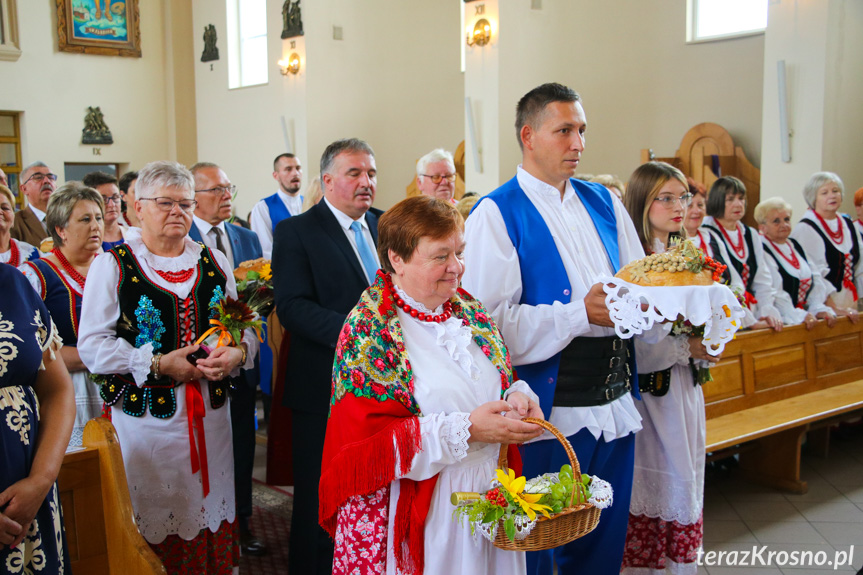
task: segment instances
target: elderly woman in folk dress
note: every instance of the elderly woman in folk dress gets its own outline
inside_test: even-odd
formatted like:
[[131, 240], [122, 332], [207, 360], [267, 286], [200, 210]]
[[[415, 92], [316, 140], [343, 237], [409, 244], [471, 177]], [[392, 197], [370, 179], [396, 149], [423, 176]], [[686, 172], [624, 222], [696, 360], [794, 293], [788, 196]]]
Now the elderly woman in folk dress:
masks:
[[507, 349], [494, 322], [479, 302], [458, 287], [464, 270], [462, 255], [464, 244], [462, 219], [450, 203], [427, 196], [416, 196], [402, 201], [380, 217], [378, 251], [383, 268], [348, 316], [337, 344], [330, 415], [325, 442], [320, 489], [321, 524], [336, 538], [333, 573], [468, 573], [521, 574], [526, 570], [524, 554], [497, 549], [484, 539], [473, 541], [468, 526], [453, 522], [450, 496], [453, 491], [485, 491], [491, 484], [501, 443], [516, 444], [540, 436], [542, 428], [519, 420], [524, 416], [543, 417], [536, 397], [524, 381], [514, 381]]
[[790, 236], [798, 242], [806, 253], [813, 270], [825, 279], [828, 292], [827, 304], [839, 315], [848, 315], [853, 322], [858, 321], [857, 303], [863, 283], [863, 265], [861, 261], [861, 241], [850, 219], [839, 212], [845, 187], [838, 175], [831, 172], [819, 172], [813, 174], [803, 190], [803, 196], [809, 208], [794, 228]]
[[47, 573], [62, 575], [69, 572], [69, 557], [62, 520], [59, 495], [55, 482], [61, 466], [74, 418], [74, 404], [71, 381], [62, 360], [54, 355], [61, 342], [47, 309], [19, 272], [10, 266], [0, 264], [0, 407], [0, 541], [0, 573]]
[[10, 189], [4, 185], [0, 184], [0, 263], [5, 263], [16, 267], [25, 262], [40, 258], [41, 254], [34, 246], [12, 238], [10, 231], [14, 222], [15, 214], [14, 208], [15, 204], [15, 199]]
[[729, 176], [720, 178], [713, 183], [708, 194], [707, 205], [707, 216], [702, 223], [726, 249], [729, 260], [722, 262], [727, 265], [732, 278], [732, 285], [743, 285], [746, 302], [746, 307], [757, 317], [757, 322], [750, 326], [745, 320], [744, 325], [753, 329], [768, 327], [780, 332], [783, 324], [781, 314], [774, 304], [775, 295], [771, 276], [765, 260], [764, 251], [756, 230], [743, 224], [742, 220], [746, 210], [746, 188], [742, 181], [734, 177]]
[[804, 324], [807, 329], [815, 328], [818, 319], [824, 319], [831, 328], [835, 323], [836, 314], [833, 309], [826, 304], [827, 292], [826, 284], [820, 274], [813, 273], [805, 252], [799, 243], [790, 237], [792, 209], [790, 205], [778, 196], [759, 202], [754, 211], [754, 217], [759, 226], [767, 263], [770, 268], [776, 295], [775, 303], [782, 315], [784, 323], [791, 325]]
[[232, 444], [228, 397], [229, 377], [238, 375], [240, 367], [251, 369], [258, 340], [248, 330], [237, 347], [218, 347], [206, 359], [189, 359], [189, 355], [199, 350], [194, 340], [209, 328], [209, 320], [216, 315], [215, 305], [225, 296], [236, 297], [236, 285], [224, 254], [204, 248], [187, 237], [195, 206], [193, 177], [185, 167], [172, 162], [153, 162], [140, 171], [137, 183], [135, 209], [142, 227], [127, 230], [125, 243], [96, 258], [86, 287], [79, 341], [80, 356], [93, 373], [104, 375], [100, 394], [109, 406], [122, 446], [130, 492], [139, 530], [171, 573], [218, 575], [232, 572], [238, 561], [238, 540], [236, 534]]
[[98, 388], [79, 356], [77, 344], [84, 286], [93, 260], [102, 252], [103, 214], [102, 196], [93, 189], [74, 181], [66, 184], [51, 195], [45, 221], [54, 243], [53, 251], [44, 258], [22, 264], [19, 268], [45, 303], [64, 342], [60, 352], [71, 375], [74, 386], [76, 409], [75, 423], [69, 445], [82, 445], [83, 431], [88, 420], [100, 416], [102, 404]]

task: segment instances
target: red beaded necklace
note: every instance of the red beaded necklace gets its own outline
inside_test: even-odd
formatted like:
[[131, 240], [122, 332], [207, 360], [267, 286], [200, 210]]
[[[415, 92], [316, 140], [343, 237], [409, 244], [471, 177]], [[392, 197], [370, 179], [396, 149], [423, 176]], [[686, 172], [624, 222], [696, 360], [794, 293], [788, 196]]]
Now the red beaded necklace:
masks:
[[832, 231], [822, 216], [816, 211], [812, 210], [818, 219], [828, 235], [835, 244], [839, 245], [843, 243], [844, 239], [844, 226], [841, 217], [838, 217], [838, 230], [835, 232]]
[[739, 241], [739, 247], [734, 243], [724, 227], [717, 219], [716, 222], [727, 241], [734, 251], [740, 261], [745, 260], [746, 250], [745, 242], [742, 230], [742, 225], [738, 223], [737, 229], [737, 233]]
[[701, 246], [701, 249], [706, 255], [708, 251], [708, 243], [705, 241], [703, 236], [700, 230], [697, 230], [697, 236], [700, 242]]
[[385, 277], [394, 298], [395, 304], [412, 317], [425, 322], [441, 323], [447, 321], [452, 315], [452, 304], [449, 300], [443, 303], [443, 313], [435, 315], [420, 312], [405, 302], [398, 294], [395, 290], [392, 281], [391, 275], [387, 274]]
[[20, 263], [20, 251], [15, 240], [10, 238], [10, 258], [7, 263], [12, 266], [17, 267]]
[[65, 272], [78, 284], [82, 293], [83, 293], [86, 277], [77, 271], [68, 260], [59, 248], [55, 247], [51, 252], [56, 258]]
[[791, 258], [786, 257], [783, 251], [771, 240], [767, 238], [771, 245], [778, 254], [788, 263], [796, 270], [800, 270], [800, 263], [798, 259], [792, 244], [789, 244], [791, 256]]
[[155, 273], [165, 280], [171, 283], [182, 283], [189, 280], [193, 275], [195, 268], [191, 268], [189, 269], [176, 272], [157, 270], [154, 269]]

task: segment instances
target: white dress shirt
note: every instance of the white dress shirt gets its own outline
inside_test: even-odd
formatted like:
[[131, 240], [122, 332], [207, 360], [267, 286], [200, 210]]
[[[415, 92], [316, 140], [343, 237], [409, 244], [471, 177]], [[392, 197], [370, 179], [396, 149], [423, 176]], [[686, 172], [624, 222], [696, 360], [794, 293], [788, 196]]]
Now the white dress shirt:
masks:
[[215, 226], [196, 216], [193, 216], [194, 223], [197, 227], [201, 235], [204, 244], [212, 250], [217, 250], [216, 240], [211, 232], [212, 229], [217, 229], [221, 235], [222, 242], [225, 249], [224, 254], [226, 256], [230, 266], [230, 270], [224, 270], [229, 272], [236, 268], [239, 262], [235, 262], [232, 250], [231, 241], [225, 228], [227, 224], [223, 221]]
[[[261, 243], [264, 258], [271, 259], [273, 246], [273, 237], [272, 220], [269, 213], [269, 208], [264, 200], [261, 200], [253, 207], [250, 218], [250, 224], [251, 230], [257, 234]], [[276, 193], [291, 215], [294, 216], [301, 214], [303, 199], [299, 192], [293, 195], [289, 195], [279, 188]]]
[[38, 218], [43, 228], [47, 232], [47, 225], [46, 227], [45, 219], [47, 214], [37, 208], [31, 204], [28, 204], [31, 210]]
[[380, 265], [375, 242], [371, 234], [370, 230], [364, 217], [359, 218], [359, 220], [355, 220], [335, 207], [324, 197], [325, 205], [331, 210], [345, 234], [362, 268], [365, 269], [362, 262], [356, 243], [354, 231], [349, 228], [354, 221], [358, 221], [361, 224], [362, 232], [378, 266]]
[[[577, 336], [602, 337], [616, 335], [613, 329], [589, 324], [583, 299], [598, 276], [614, 274], [606, 251], [587, 210], [567, 180], [563, 201], [557, 189], [539, 180], [519, 166], [517, 172], [518, 183], [537, 210], [551, 233], [571, 286], [570, 301], [534, 306], [520, 303], [522, 287], [518, 254], [510, 239], [500, 211], [493, 201], [482, 201], [467, 220], [465, 233], [466, 245], [465, 255], [466, 269], [462, 283], [466, 290], [479, 299], [494, 318], [510, 351], [514, 365], [531, 364], [546, 360], [562, 350]], [[608, 441], [625, 436], [640, 429], [640, 418], [629, 393], [606, 405], [587, 407], [554, 407], [548, 420], [568, 437], [586, 427], [597, 439], [601, 435]], [[621, 266], [645, 255], [636, 231], [620, 200], [612, 196], [616, 220]], [[539, 439], [551, 439], [551, 435], [547, 432]]]

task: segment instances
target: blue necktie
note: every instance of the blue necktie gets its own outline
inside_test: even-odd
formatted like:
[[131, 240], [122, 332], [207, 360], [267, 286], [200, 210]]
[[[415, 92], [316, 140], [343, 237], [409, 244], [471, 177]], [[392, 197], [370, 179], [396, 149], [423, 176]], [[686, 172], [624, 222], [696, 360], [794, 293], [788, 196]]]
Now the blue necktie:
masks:
[[379, 267], [373, 253], [368, 244], [362, 231], [362, 227], [359, 221], [354, 221], [350, 227], [354, 234], [355, 241], [362, 263], [370, 284], [374, 282], [375, 276]]

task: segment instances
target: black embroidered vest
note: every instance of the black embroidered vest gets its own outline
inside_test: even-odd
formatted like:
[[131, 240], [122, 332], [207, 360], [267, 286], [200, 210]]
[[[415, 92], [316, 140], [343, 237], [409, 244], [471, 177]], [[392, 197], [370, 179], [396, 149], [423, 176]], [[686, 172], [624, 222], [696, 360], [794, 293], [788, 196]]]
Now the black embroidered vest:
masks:
[[65, 346], [76, 347], [79, 322], [82, 303], [82, 295], [63, 278], [60, 271], [49, 261], [42, 259], [38, 259], [24, 263], [33, 269], [41, 279], [42, 289], [40, 295], [49, 311]]
[[[778, 254], [775, 254], [771, 246], [765, 244], [765, 252], [771, 256], [777, 264], [780, 276], [782, 280], [783, 290], [790, 295], [792, 302], [795, 307], [802, 303], [804, 306], [813, 287], [813, 283], [811, 281], [803, 302], [799, 302], [799, 291], [800, 279], [788, 272], [781, 262]], [[806, 260], [806, 256], [800, 244], [791, 238], [787, 238], [793, 247], [800, 259]]]
[[[809, 219], [805, 218], [800, 220], [800, 223], [805, 223], [812, 227], [820, 236], [825, 246], [825, 258], [829, 267], [829, 271], [826, 279], [834, 286], [837, 291], [841, 291], [843, 286], [844, 274], [844, 262], [845, 254], [839, 250], [830, 238], [829, 238], [817, 223]], [[852, 240], [851, 252], [852, 261], [851, 265], [852, 271], [856, 266], [860, 257], [860, 249], [857, 232], [851, 220], [844, 216], [840, 216], [849, 229], [851, 234]]]
[[[742, 227], [744, 239], [746, 243], [748, 253], [746, 263], [749, 269], [749, 275], [745, 286], [744, 287], [747, 292], [752, 293], [752, 287], [758, 266], [754, 248], [753, 237], [753, 231], [748, 227], [739, 222], [738, 225]], [[730, 262], [722, 262], [726, 265], [732, 265], [739, 275], [743, 278], [744, 263], [734, 256], [734, 248], [723, 237], [729, 256]], [[715, 232], [718, 237], [722, 237], [722, 233], [718, 226], [706, 225], [704, 226]], [[715, 249], [713, 253], [718, 253]]]
[[[113, 247], [109, 252], [115, 257], [120, 271], [120, 278], [117, 286], [120, 306], [120, 317], [117, 324], [117, 335], [138, 349], [148, 343], [153, 343], [153, 353], [168, 353], [185, 345], [180, 341], [181, 301], [175, 294], [151, 282], [141, 270], [137, 259], [127, 245]], [[182, 383], [166, 377], [155, 379], [151, 374], [143, 386], [137, 387], [131, 374], [114, 374], [107, 377], [101, 387], [101, 396], [107, 405], [113, 405], [122, 398], [122, 411], [128, 415], [139, 417], [144, 415], [148, 408], [153, 417], [168, 418], [174, 415], [177, 406], [175, 388]], [[193, 333], [195, 337], [208, 329], [212, 306], [224, 297], [226, 275], [215, 262], [209, 249], [204, 246], [197, 264], [197, 279], [190, 292]], [[209, 383], [211, 405], [215, 410], [226, 403], [229, 379]]]

